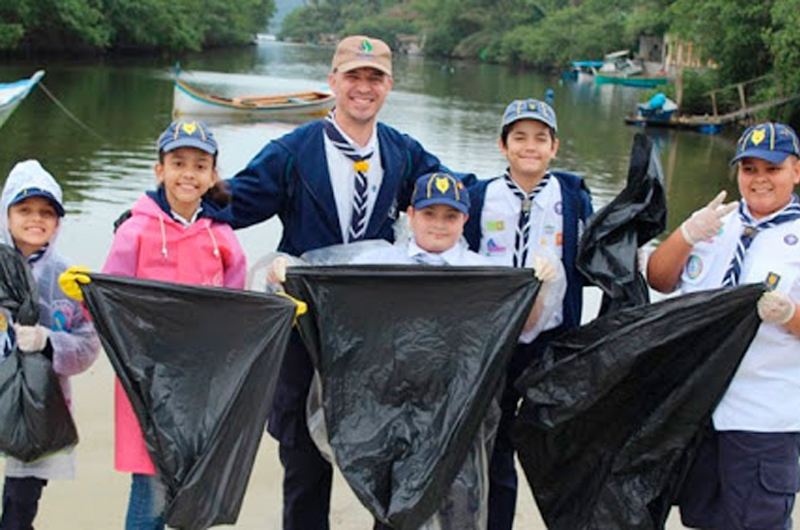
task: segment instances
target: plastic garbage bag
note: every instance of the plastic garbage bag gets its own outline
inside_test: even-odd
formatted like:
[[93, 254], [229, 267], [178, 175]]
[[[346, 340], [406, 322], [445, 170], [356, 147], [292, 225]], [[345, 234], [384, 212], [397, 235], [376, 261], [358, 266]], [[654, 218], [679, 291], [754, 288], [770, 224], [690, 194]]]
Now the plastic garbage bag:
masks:
[[641, 530], [663, 529], [672, 502], [693, 459], [701, 436], [760, 324], [755, 304], [765, 288], [757, 284], [734, 288], [700, 292], [614, 313], [566, 333], [551, 343], [540, 362], [531, 365], [515, 384], [525, 398], [514, 429], [514, 444], [545, 523], [550, 530], [612, 529]]
[[0, 305], [11, 313], [15, 320], [22, 325], [36, 325], [39, 319], [38, 296], [35, 282], [29, 267], [22, 256], [15, 249], [0, 243]]
[[236, 522], [259, 443], [268, 417], [278, 373], [294, 318], [296, 303], [285, 297], [243, 291], [172, 284], [91, 273], [91, 283], [80, 286], [105, 350], [140, 422], [148, 450], [167, 490], [167, 524], [173, 528], [200, 529], [219, 524], [232, 524]]
[[[77, 430], [50, 360], [41, 353], [30, 352], [22, 353], [15, 349], [0, 364], [0, 451], [25, 462], [30, 462], [76, 444], [78, 440]], [[36, 325], [39, 319], [38, 296], [35, 282], [28, 266], [20, 255], [10, 247], [0, 244], [0, 306], [7, 311], [16, 322], [25, 325]], [[11, 325], [4, 315], [0, 314], [7, 324]]]
[[638, 132], [634, 137], [626, 186], [614, 200], [591, 217], [579, 243], [576, 266], [590, 282], [601, 288], [604, 293], [600, 311], [601, 315], [624, 308], [642, 305], [649, 302], [649, 290], [639, 268], [637, 249], [665, 230], [667, 210], [662, 168], [658, 152], [651, 139]]
[[501, 381], [518, 336], [540, 284], [529, 270], [506, 268], [434, 267], [379, 266], [289, 267], [285, 290], [309, 303], [309, 313], [297, 322], [320, 378], [327, 437], [337, 465], [360, 501], [377, 519], [401, 530], [418, 529], [437, 509], [461, 467]]

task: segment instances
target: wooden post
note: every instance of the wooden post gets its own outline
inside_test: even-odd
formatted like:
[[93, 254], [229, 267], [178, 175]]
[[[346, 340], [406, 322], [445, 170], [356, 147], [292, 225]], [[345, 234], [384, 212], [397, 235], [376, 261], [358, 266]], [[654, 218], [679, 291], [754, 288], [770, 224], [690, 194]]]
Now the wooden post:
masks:
[[743, 110], [747, 107], [745, 96], [744, 87], [744, 83], [738, 83], [737, 88], [738, 92], [742, 110]]
[[715, 117], [719, 115], [718, 114], [716, 99], [716, 91], [712, 91], [711, 94], [712, 104], [713, 114]]

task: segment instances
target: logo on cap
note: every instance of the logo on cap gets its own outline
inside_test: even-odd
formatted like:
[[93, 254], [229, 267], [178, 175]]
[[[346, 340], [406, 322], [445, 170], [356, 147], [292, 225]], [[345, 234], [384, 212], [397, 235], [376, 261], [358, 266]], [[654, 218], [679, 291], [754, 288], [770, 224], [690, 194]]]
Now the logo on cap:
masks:
[[443, 194], [449, 189], [450, 185], [449, 180], [445, 177], [435, 177], [435, 185], [438, 190]]
[[752, 144], [757, 146], [758, 145], [763, 141], [766, 136], [766, 131], [762, 129], [763, 130], [758, 130], [754, 131], [750, 138], [750, 140]]
[[363, 40], [359, 49], [363, 52], [371, 53], [373, 51], [373, 47], [367, 39]]

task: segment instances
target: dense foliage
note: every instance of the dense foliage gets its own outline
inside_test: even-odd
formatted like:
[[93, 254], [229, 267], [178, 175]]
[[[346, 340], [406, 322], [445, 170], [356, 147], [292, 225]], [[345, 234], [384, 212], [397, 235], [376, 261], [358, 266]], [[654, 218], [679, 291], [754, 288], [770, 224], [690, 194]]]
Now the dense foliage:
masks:
[[[470, 58], [530, 66], [541, 69], [560, 69], [573, 60], [598, 59], [610, 51], [627, 48], [637, 50], [639, 37], [644, 35], [659, 36], [667, 34], [693, 43], [695, 50], [701, 50], [703, 62], [709, 60], [719, 67], [711, 71], [686, 71], [683, 101], [695, 111], [708, 111], [708, 90], [765, 75], [769, 80], [753, 89], [763, 99], [800, 90], [800, 11], [795, 0], [632, 0], [370, 0], [310, 0], [284, 21], [280, 38], [316, 42], [359, 30], [382, 37], [395, 47], [399, 36], [409, 34], [421, 36], [426, 55]], [[789, 105], [773, 112], [794, 113], [799, 106]]]
[[0, 5], [0, 50], [31, 52], [52, 51], [93, 51], [168, 50], [172, 51], [197, 50], [214, 46], [250, 43], [255, 33], [265, 28], [275, 9], [274, 0], [4, 0]]

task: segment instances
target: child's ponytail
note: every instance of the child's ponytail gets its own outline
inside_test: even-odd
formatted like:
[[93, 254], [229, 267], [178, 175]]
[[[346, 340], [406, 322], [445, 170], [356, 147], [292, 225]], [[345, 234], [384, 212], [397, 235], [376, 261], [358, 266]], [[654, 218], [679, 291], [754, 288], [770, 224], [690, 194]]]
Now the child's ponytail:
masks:
[[222, 208], [228, 206], [231, 202], [232, 197], [229, 183], [224, 180], [219, 180], [204, 194], [203, 199]]

